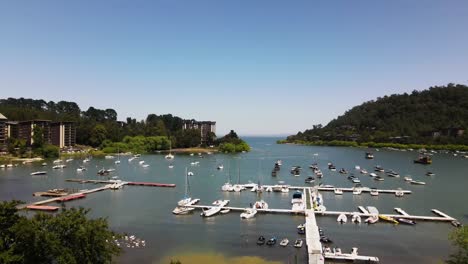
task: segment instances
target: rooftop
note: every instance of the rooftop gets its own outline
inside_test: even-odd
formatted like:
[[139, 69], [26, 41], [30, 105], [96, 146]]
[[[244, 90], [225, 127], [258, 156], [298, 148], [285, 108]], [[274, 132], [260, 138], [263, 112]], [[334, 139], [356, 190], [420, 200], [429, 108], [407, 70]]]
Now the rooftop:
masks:
[[0, 113], [0, 120], [7, 120], [7, 119], [4, 115]]

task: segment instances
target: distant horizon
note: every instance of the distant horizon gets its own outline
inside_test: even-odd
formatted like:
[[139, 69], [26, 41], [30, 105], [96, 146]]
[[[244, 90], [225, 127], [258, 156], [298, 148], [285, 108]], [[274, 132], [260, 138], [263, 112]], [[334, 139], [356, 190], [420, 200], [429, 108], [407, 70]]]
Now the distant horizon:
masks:
[[148, 114], [171, 114], [188, 119], [217, 121], [217, 134], [222, 135], [233, 129], [240, 135], [290, 135], [310, 128], [316, 124], [324, 125], [354, 106], [381, 96], [422, 90], [451, 83], [466, 84], [468, 64], [467, 1], [403, 1], [318, 2], [301, 0], [292, 3], [281, 1], [217, 1], [211, 0], [189, 1], [148, 1], [89, 1], [67, 2], [51, 0], [33, 2], [5, 1], [0, 3], [0, 85], [3, 97], [28, 98], [77, 102], [84, 111], [91, 106], [101, 109], [112, 108], [118, 113], [119, 120], [131, 117], [141, 121]]

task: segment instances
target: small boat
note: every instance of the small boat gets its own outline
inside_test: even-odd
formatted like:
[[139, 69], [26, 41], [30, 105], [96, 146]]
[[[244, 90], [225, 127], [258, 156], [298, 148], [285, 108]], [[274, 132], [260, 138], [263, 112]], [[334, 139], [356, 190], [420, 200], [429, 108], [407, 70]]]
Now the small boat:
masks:
[[143, 164], [142, 167], [145, 168], [149, 167], [151, 165], [147, 164]]
[[134, 161], [133, 160], [137, 157], [132, 157], [128, 159], [128, 162]]
[[294, 244], [294, 247], [299, 248], [301, 248], [303, 244], [303, 243], [302, 239], [297, 239]]
[[427, 156], [421, 156], [416, 160], [414, 160], [414, 163], [426, 165], [432, 164], [432, 160], [431, 157], [426, 155]]
[[263, 236], [260, 236], [257, 240], [257, 245], [261, 245], [265, 244], [266, 240]]
[[330, 185], [329, 184], [325, 185], [321, 186], [321, 187], [326, 188], [334, 188], [334, 185]]
[[343, 213], [339, 215], [337, 219], [337, 222], [344, 223], [348, 222], [347, 221], [347, 216]]
[[362, 193], [362, 189], [360, 188], [353, 188], [353, 195], [360, 195]]
[[396, 198], [397, 197], [401, 197], [404, 196], [404, 193], [401, 189], [400, 187], [395, 193]]
[[309, 177], [305, 179], [305, 183], [313, 183], [315, 180], [315, 178], [311, 176], [309, 176]]
[[374, 176], [374, 180], [380, 181], [384, 181], [384, 178], [380, 176], [376, 176], [375, 178]]
[[230, 209], [223, 209], [225, 210], [221, 210], [220, 213], [222, 214], [226, 214], [230, 212]]
[[117, 160], [113, 163], [118, 164], [122, 163], [121, 162], [120, 160]]
[[360, 170], [362, 168], [358, 165], [356, 165], [355, 168], [355, 170]]
[[267, 245], [271, 246], [275, 245], [277, 241], [276, 237], [273, 237], [269, 239], [266, 243]]
[[54, 169], [62, 169], [66, 167], [66, 165], [57, 165], [52, 167]]
[[339, 173], [343, 174], [347, 174], [348, 172], [343, 168], [339, 170]]
[[365, 220], [366, 223], [370, 224], [374, 224], [374, 223], [378, 222], [379, 218], [378, 216], [374, 215], [370, 217]]
[[222, 165], [218, 165], [217, 168], [217, 170], [223, 170], [224, 168], [224, 166]]
[[410, 183], [416, 185], [425, 185], [426, 183], [422, 181], [412, 180], [411, 179]]
[[240, 214], [240, 218], [243, 219], [248, 219], [252, 218], [256, 215], [257, 211], [256, 209], [252, 208], [247, 208], [244, 212]]
[[378, 165], [377, 167], [376, 165], [374, 171], [379, 172], [384, 172], [384, 169], [380, 166]]
[[139, 161], [140, 166], [141, 165], [145, 164], [145, 161], [143, 160], [141, 161]]
[[79, 173], [80, 172], [86, 171], [86, 168], [82, 166], [81, 166], [76, 169]]
[[29, 175], [35, 176], [36, 175], [44, 175], [48, 173], [45, 171], [38, 171], [37, 172], [33, 172]]
[[90, 162], [90, 159], [86, 158], [83, 160], [83, 163], [87, 163]]
[[287, 238], [283, 238], [280, 243], [281, 246], [285, 247], [289, 244], [289, 240]]
[[357, 213], [353, 213], [351, 220], [353, 223], [361, 223], [361, 218], [359, 214]]
[[427, 171], [426, 176], [433, 176], [436, 174], [432, 172], [428, 172]]
[[377, 177], [377, 174], [375, 173], [370, 173], [369, 176], [372, 177]]
[[47, 166], [47, 163], [43, 163], [40, 165], [44, 166]]
[[372, 188], [370, 192], [370, 195], [373, 196], [378, 196], [379, 194], [380, 193], [376, 190], [378, 189]]
[[342, 195], [343, 193], [342, 189], [338, 188], [335, 188], [334, 191], [335, 194], [338, 195]]
[[73, 159], [69, 158], [71, 159], [67, 159], [66, 161], [67, 163], [73, 161]]
[[374, 159], [374, 157], [373, 153], [369, 152], [366, 152], [365, 158], [368, 159]]
[[186, 174], [189, 176], [193, 176], [194, 174], [194, 173], [190, 171]]
[[357, 178], [353, 178], [352, 181], [354, 183], [360, 183], [361, 181]]
[[107, 155], [106, 154], [105, 159], [114, 159], [115, 157], [111, 155]]
[[412, 178], [408, 176], [404, 177], [404, 180], [408, 182], [411, 182], [412, 180]]
[[299, 234], [304, 235], [305, 233], [305, 227], [302, 227], [297, 229], [298, 233]]
[[174, 167], [173, 163], [172, 165], [171, 163], [168, 167], [171, 169]]
[[379, 218], [386, 221], [391, 222], [395, 224], [398, 224], [398, 220], [397, 222], [394, 218], [388, 216], [382, 215], [378, 215]]
[[253, 206], [253, 208], [258, 209], [268, 209], [268, 203], [267, 203], [263, 200], [259, 200], [261, 201], [256, 201]]
[[455, 220], [450, 223], [455, 227], [459, 228], [463, 226], [459, 221]]
[[325, 236], [320, 236], [320, 242], [322, 243], [329, 244], [334, 242], [329, 238]]
[[54, 160], [53, 163], [56, 164], [60, 163], [63, 161], [60, 159], [56, 159], [58, 160]]
[[396, 172], [392, 170], [388, 172], [387, 171], [387, 175], [391, 177], [400, 177], [400, 175]]
[[416, 223], [415, 221], [406, 219], [404, 218], [399, 218], [396, 220], [400, 223], [411, 225], [415, 225]]
[[361, 169], [360, 172], [362, 174], [367, 174], [368, 173], [367, 170], [363, 169]]

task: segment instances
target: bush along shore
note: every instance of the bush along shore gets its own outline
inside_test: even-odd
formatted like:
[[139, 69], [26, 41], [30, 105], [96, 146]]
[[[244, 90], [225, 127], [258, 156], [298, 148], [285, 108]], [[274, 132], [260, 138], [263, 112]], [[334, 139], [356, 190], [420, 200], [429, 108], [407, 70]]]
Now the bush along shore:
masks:
[[418, 149], [437, 150], [460, 151], [468, 151], [468, 145], [443, 144], [439, 145], [427, 144], [412, 144], [390, 143], [367, 142], [345, 141], [334, 140], [330, 141], [324, 141], [320, 140], [316, 141], [308, 141], [296, 140], [292, 141], [286, 140], [278, 140], [277, 143], [280, 144], [289, 144], [321, 146], [332, 146], [355, 147], [383, 148], [408, 149]]

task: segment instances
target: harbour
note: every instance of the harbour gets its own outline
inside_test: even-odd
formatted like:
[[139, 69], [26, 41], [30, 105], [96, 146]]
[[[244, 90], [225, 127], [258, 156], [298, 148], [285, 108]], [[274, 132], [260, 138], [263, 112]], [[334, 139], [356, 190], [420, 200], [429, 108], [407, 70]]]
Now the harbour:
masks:
[[[141, 158], [151, 165], [147, 170], [126, 161], [117, 166], [111, 161], [96, 159], [90, 161], [86, 172], [77, 173], [73, 167], [83, 165], [78, 160], [68, 163], [68, 169], [49, 171], [47, 175], [26, 180], [24, 176], [38, 170], [34, 164], [21, 166], [2, 171], [0, 188], [14, 189], [16, 182], [22, 186], [14, 193], [5, 189], [0, 193], [1, 197], [17, 198], [25, 201], [38, 202], [44, 198], [30, 196], [33, 192], [57, 188], [81, 190], [101, 189], [110, 182], [108, 178], [96, 175], [96, 171], [104, 166], [116, 167], [116, 171], [110, 175], [129, 182], [152, 182], [177, 184], [175, 188], [151, 188], [124, 186], [122, 190], [104, 190], [86, 194], [86, 198], [65, 202], [66, 206], [81, 206], [92, 209], [92, 215], [109, 217], [110, 224], [117, 231], [130, 232], [147, 241], [146, 248], [127, 252], [119, 258], [119, 263], [158, 261], [168, 255], [175, 257], [187, 248], [201, 252], [212, 249], [234, 256], [259, 256], [269, 261], [292, 262], [296, 257], [300, 263], [311, 260], [307, 239], [313, 235], [298, 235], [295, 227], [306, 222], [306, 212], [292, 212], [290, 202], [294, 190], [312, 190], [313, 186], [305, 187], [304, 180], [311, 172], [304, 168], [312, 162], [317, 162], [324, 173], [323, 179], [316, 179], [315, 185], [321, 183], [352, 190], [352, 185], [343, 175], [326, 170], [326, 162], [333, 161], [339, 168], [344, 167], [350, 170], [357, 164], [369, 169], [375, 164], [423, 179], [428, 183], [424, 186], [407, 185], [401, 178], [388, 178], [383, 182], [374, 182], [369, 178], [360, 177], [363, 185], [380, 190], [403, 190], [412, 192], [396, 198], [392, 192], [378, 196], [371, 196], [363, 191], [362, 195], [353, 195], [351, 191], [344, 191], [344, 195], [336, 195], [331, 191], [317, 187], [328, 210], [314, 213], [316, 224], [335, 242], [331, 247], [340, 247], [345, 254], [351, 254], [351, 247], [358, 247], [358, 255], [378, 257], [381, 263], [391, 263], [395, 260], [389, 251], [401, 250], [400, 244], [415, 253], [405, 255], [400, 263], [411, 263], [418, 262], [435, 263], [442, 257], [435, 247], [443, 251], [449, 248], [447, 236], [452, 227], [448, 218], [464, 221], [463, 206], [459, 198], [446, 195], [443, 201], [438, 198], [451, 181], [463, 182], [462, 171], [463, 159], [454, 159], [444, 154], [435, 157], [430, 169], [437, 173], [434, 177], [425, 176], [426, 169], [411, 164], [414, 154], [381, 150], [372, 161], [364, 160], [359, 149], [275, 145], [273, 140], [251, 139], [254, 150], [250, 153], [231, 156], [222, 153], [201, 158], [175, 154], [172, 170], [168, 167], [170, 163], [158, 155], [146, 155]], [[363, 217], [368, 216], [357, 207], [367, 208], [370, 204], [386, 215], [396, 217], [405, 216], [394, 209], [399, 208], [411, 216], [426, 217], [433, 208], [448, 216], [434, 214], [436, 221], [418, 219], [415, 226], [395, 225], [381, 221], [373, 225], [348, 223], [338, 224], [335, 218], [341, 213], [361, 212]], [[201, 198], [194, 211], [200, 212], [203, 207], [209, 207], [212, 201], [220, 199], [231, 200], [226, 209], [231, 209], [230, 213], [205, 218], [196, 213], [185, 215], [175, 215], [171, 213], [184, 191], [184, 170], [188, 165], [194, 176], [189, 177], [192, 197]], [[239, 193], [223, 192], [219, 189], [226, 181], [230, 171], [232, 182], [236, 181], [238, 161], [240, 169], [241, 181], [257, 183], [260, 178], [262, 185], [273, 186], [284, 183], [290, 185], [289, 193], [267, 192], [256, 194], [247, 190]], [[298, 249], [291, 246], [276, 249], [256, 246], [255, 241], [259, 235], [285, 237], [294, 242], [298, 238], [304, 239], [304, 246]], [[241, 220], [239, 216], [251, 203], [261, 199], [269, 203], [269, 214], [258, 208], [258, 214], [253, 219]], [[283, 168], [274, 179], [270, 174], [271, 166], [278, 159], [283, 159]], [[304, 167], [301, 177], [291, 176], [287, 168], [299, 164]], [[156, 247], [169, 253], [165, 256], [155, 255], [152, 251]], [[443, 176], [445, 170], [450, 171], [450, 182]], [[224, 164], [224, 170], [216, 170], [217, 164]], [[191, 167], [190, 162], [200, 161], [200, 165]], [[196, 237], [205, 237], [201, 243]], [[258, 168], [261, 159], [263, 169]], [[398, 239], [399, 243], [388, 243]], [[178, 239], [185, 233], [184, 240]], [[453, 187], [455, 193], [458, 185]], [[163, 241], [160, 236], [167, 238]], [[333, 256], [322, 252], [326, 256]]]

